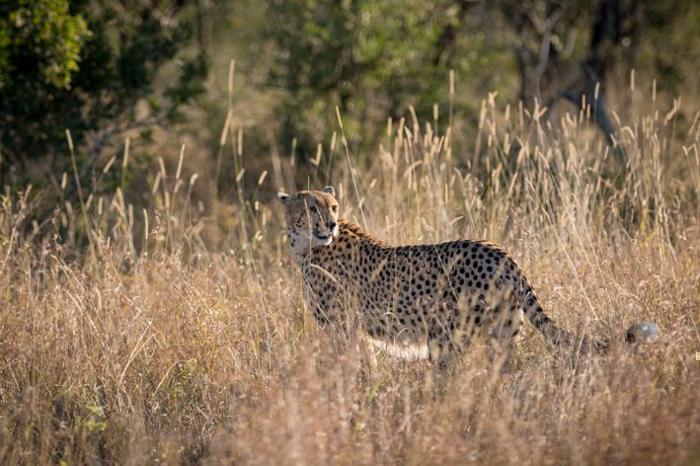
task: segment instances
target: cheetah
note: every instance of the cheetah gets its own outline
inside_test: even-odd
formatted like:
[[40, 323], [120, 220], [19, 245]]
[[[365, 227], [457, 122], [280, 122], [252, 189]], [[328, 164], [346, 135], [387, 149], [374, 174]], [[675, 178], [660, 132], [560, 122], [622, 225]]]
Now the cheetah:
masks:
[[[427, 245], [391, 246], [373, 236], [360, 226], [339, 218], [339, 207], [333, 186], [328, 186], [319, 191], [301, 191], [293, 195], [280, 192], [278, 197], [283, 207], [293, 258], [301, 270], [304, 282], [304, 297], [320, 326], [333, 325], [343, 327], [349, 322], [347, 310], [353, 306], [360, 310], [360, 324], [373, 342], [382, 344], [392, 352], [424, 357], [444, 365], [469, 344], [474, 336], [486, 332], [497, 341], [509, 344], [518, 333], [525, 316], [534, 325], [549, 346], [556, 347], [566, 346], [604, 353], [610, 344], [606, 339], [577, 339], [569, 332], [559, 327], [548, 317], [525, 275], [505, 251], [493, 244], [485, 241], [461, 240]], [[653, 323], [649, 323], [651, 330], [642, 323], [630, 328], [627, 339], [652, 339], [657, 331]]]

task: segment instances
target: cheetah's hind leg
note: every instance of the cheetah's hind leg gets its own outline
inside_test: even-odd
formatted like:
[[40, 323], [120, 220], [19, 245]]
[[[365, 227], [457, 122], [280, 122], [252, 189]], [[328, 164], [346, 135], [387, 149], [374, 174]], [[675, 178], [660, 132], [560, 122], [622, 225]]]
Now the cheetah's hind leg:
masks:
[[507, 371], [515, 340], [519, 332], [524, 318], [524, 314], [521, 308], [513, 299], [513, 288], [502, 288], [493, 290], [484, 297], [484, 304], [486, 308], [484, 313], [485, 317], [483, 324], [484, 330], [488, 332], [489, 340], [487, 347], [488, 362], [493, 369], [497, 367], [502, 371]]
[[448, 383], [459, 367], [462, 359], [463, 351], [469, 344], [471, 339], [475, 334], [476, 328], [472, 322], [459, 324], [452, 321], [443, 321], [435, 317], [429, 321], [428, 330], [428, 351], [429, 359], [432, 363], [432, 379], [434, 383], [434, 396], [439, 400], [446, 392]]

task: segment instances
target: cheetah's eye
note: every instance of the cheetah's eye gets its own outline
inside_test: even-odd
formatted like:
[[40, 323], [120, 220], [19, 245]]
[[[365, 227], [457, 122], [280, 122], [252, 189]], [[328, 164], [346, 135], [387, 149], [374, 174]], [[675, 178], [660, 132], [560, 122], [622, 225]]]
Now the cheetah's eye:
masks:
[[316, 206], [312, 206], [308, 209], [313, 213], [314, 213], [318, 214], [319, 212], [318, 208]]
[[337, 205], [333, 205], [331, 208], [332, 212], [336, 213], [338, 209], [338, 206]]

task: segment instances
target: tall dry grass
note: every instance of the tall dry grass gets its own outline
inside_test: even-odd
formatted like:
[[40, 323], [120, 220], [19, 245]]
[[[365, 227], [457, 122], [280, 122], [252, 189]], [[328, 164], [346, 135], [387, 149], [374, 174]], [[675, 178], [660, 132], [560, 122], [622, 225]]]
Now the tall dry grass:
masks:
[[[306, 166], [273, 153], [266, 173], [246, 174], [246, 160], [235, 130], [222, 135], [222, 157], [233, 157], [236, 203], [232, 207], [191, 198], [195, 184], [214, 182], [191, 176], [186, 149], [172, 166], [162, 162], [150, 179], [149, 207], [139, 211], [125, 202], [125, 194], [84, 193], [79, 204], [64, 200], [43, 225], [32, 221], [34, 210], [43, 207], [41, 194], [5, 192], [0, 217], [0, 464], [172, 464], [176, 463], [315, 464], [585, 464], [624, 463], [693, 464], [700, 461], [700, 248], [700, 114], [681, 119], [668, 108], [621, 113], [620, 151], [612, 151], [593, 130], [585, 110], [548, 125], [519, 107], [498, 108], [491, 98], [482, 106], [478, 140], [455, 143], [448, 125], [440, 119], [421, 125], [415, 120], [388, 122], [385, 141], [362, 162], [346, 147], [342, 127]], [[641, 348], [617, 347], [606, 357], [568, 359], [548, 350], [533, 330], [526, 332], [506, 366], [491, 363], [481, 343], [468, 350], [442, 392], [436, 390], [430, 363], [400, 361], [370, 349], [357, 334], [343, 345], [316, 326], [303, 304], [299, 275], [289, 257], [280, 211], [269, 195], [277, 188], [294, 189], [293, 180], [306, 177], [311, 187], [335, 183], [344, 214], [394, 243], [431, 242], [460, 238], [487, 238], [504, 244], [527, 273], [551, 316], [568, 329], [617, 336], [631, 323], [644, 318], [656, 321], [664, 332], [657, 343]], [[126, 153], [110, 163], [107, 171], [129, 163]]]

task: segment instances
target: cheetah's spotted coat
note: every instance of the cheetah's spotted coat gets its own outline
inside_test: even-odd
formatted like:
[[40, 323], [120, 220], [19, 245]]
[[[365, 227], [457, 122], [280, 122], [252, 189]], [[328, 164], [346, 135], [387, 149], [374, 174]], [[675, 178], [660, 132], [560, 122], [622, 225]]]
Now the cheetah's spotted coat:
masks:
[[[391, 344], [395, 348], [418, 349], [433, 360], [442, 362], [468, 343], [475, 333], [487, 329], [490, 335], [508, 343], [517, 333], [525, 315], [551, 345], [571, 345], [577, 342], [571, 334], [559, 328], [545, 313], [526, 277], [506, 252], [489, 242], [464, 240], [436, 244], [393, 247], [373, 237], [358, 225], [338, 219], [338, 205], [333, 187], [327, 187], [322, 191], [303, 191], [294, 195], [278, 194], [284, 206], [290, 242], [295, 260], [301, 268], [305, 284], [305, 296], [317, 321], [323, 325], [345, 326], [348, 321], [348, 310], [356, 306], [360, 311], [360, 321], [366, 331], [373, 339]], [[608, 344], [603, 341], [586, 343], [597, 349], [604, 349]]]

